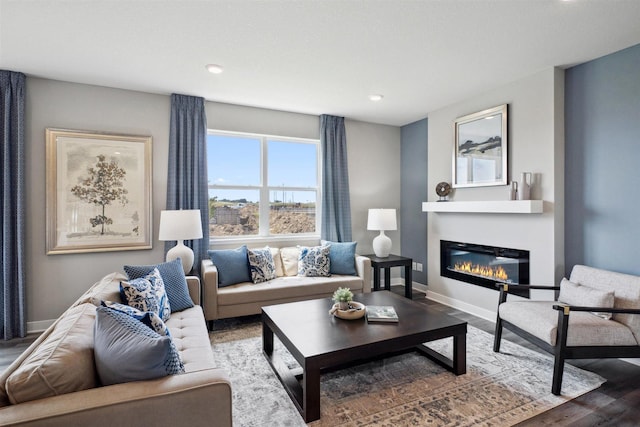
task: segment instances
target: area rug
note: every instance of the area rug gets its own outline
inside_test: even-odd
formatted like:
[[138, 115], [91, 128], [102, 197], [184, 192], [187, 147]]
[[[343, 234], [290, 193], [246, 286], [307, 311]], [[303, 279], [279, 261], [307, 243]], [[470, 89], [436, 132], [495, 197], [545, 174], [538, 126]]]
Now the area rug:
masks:
[[[561, 396], [555, 396], [550, 392], [553, 363], [551, 357], [503, 340], [500, 353], [492, 352], [493, 336], [469, 325], [467, 337], [467, 374], [456, 376], [425, 357], [414, 352], [327, 373], [321, 376], [321, 419], [308, 425], [313, 427], [338, 426], [510, 426], [557, 406], [598, 387], [605, 381], [602, 377], [566, 364]], [[233, 420], [235, 426], [250, 427], [277, 426], [305, 426], [304, 422], [262, 354], [259, 323], [253, 322], [209, 334], [217, 365], [229, 372], [233, 393]], [[451, 357], [452, 339], [430, 342], [430, 347]], [[298, 365], [276, 338], [275, 348], [291, 367]]]

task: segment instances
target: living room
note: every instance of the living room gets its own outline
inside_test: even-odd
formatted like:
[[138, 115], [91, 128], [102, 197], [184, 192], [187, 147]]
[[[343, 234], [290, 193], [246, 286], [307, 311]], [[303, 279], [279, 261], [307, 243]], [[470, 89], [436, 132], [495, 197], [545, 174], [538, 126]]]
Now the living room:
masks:
[[[640, 38], [635, 30], [636, 41], [573, 66], [556, 64], [523, 73], [517, 78], [486, 85], [482, 90], [453, 96], [411, 121], [397, 125], [346, 117], [353, 238], [359, 253], [371, 253], [374, 233], [367, 230], [367, 213], [370, 208], [395, 208], [398, 212], [398, 231], [388, 232], [393, 242], [392, 253], [406, 255], [424, 266], [423, 272], [413, 271], [414, 287], [427, 291], [428, 298], [490, 320], [495, 319], [497, 292], [440, 277], [438, 253], [441, 238], [531, 250], [531, 283], [558, 283], [576, 263], [640, 275], [633, 248], [640, 237], [636, 221], [638, 176], [633, 160], [640, 154], [632, 139], [638, 134], [639, 89], [637, 71], [640, 60]], [[67, 79], [47, 76], [47, 64], [29, 65], [34, 71], [12, 66], [0, 56], [0, 68], [27, 73], [26, 126], [27, 189], [26, 290], [28, 332], [44, 331], [88, 286], [109, 272], [121, 271], [124, 264], [150, 264], [164, 259], [163, 243], [154, 240], [152, 250], [49, 255], [45, 251], [46, 219], [46, 168], [45, 129], [50, 127], [153, 136], [153, 183], [152, 188], [154, 237], [166, 197], [170, 104], [170, 95], [145, 87], [133, 90], [88, 83], [84, 76]], [[509, 179], [518, 181], [520, 172], [536, 173], [531, 199], [544, 200], [544, 213], [524, 215], [450, 214], [422, 212], [422, 202], [437, 200], [435, 183], [452, 180], [451, 155], [455, 118], [501, 104], [509, 105]], [[280, 109], [249, 106], [214, 98], [205, 101], [209, 129], [318, 139], [318, 114]], [[454, 201], [508, 200], [507, 186], [456, 189], [450, 198]], [[3, 15], [3, 45], [8, 37]], [[3, 13], [10, 2], [2, 2]]]

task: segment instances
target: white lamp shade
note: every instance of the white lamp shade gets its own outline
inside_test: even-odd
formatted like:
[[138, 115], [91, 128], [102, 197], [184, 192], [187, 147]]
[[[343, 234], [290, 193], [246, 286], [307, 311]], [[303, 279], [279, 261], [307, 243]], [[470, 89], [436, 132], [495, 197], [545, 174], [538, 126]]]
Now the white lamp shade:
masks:
[[183, 240], [201, 239], [203, 236], [200, 210], [161, 210], [159, 236], [159, 240], [164, 241], [177, 241], [177, 244], [167, 252], [166, 261], [171, 261], [180, 258], [185, 275], [190, 272], [193, 266], [194, 256], [193, 250], [183, 244]]
[[397, 230], [396, 209], [369, 209], [368, 214], [368, 221], [367, 230]]
[[202, 226], [200, 210], [165, 210], [161, 211], [160, 221], [159, 236], [159, 241], [177, 241], [199, 239], [203, 237]]

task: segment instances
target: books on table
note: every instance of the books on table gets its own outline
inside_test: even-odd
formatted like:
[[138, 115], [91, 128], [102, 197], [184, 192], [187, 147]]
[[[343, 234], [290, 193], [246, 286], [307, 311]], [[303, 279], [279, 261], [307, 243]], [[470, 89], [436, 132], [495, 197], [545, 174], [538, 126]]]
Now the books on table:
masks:
[[398, 322], [398, 316], [393, 306], [372, 306], [368, 305], [370, 306], [366, 306], [366, 313], [367, 321], [372, 322]]

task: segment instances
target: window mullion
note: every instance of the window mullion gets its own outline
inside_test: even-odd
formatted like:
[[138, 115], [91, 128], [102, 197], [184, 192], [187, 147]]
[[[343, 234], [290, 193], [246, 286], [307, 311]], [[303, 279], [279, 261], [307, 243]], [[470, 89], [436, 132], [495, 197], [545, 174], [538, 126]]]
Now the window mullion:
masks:
[[271, 233], [269, 232], [270, 210], [268, 180], [268, 151], [267, 138], [262, 136], [261, 141], [261, 172], [262, 170], [261, 178], [260, 197], [259, 222], [260, 226], [259, 235], [263, 236], [267, 236]]

